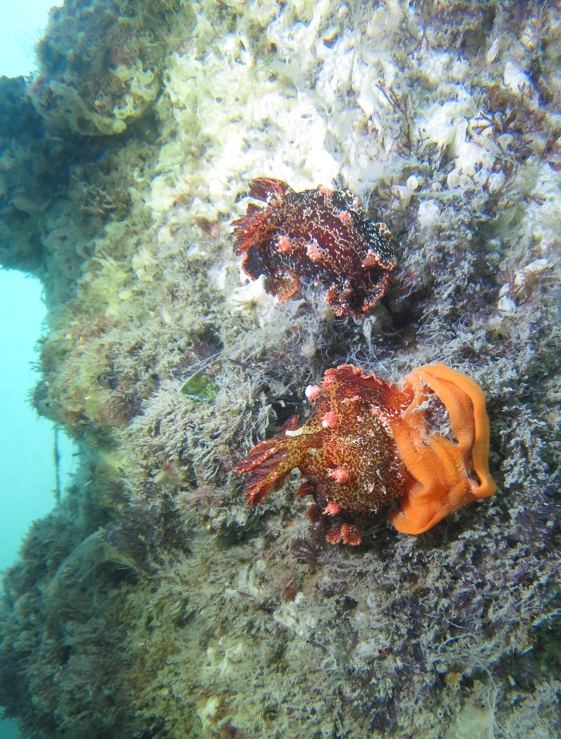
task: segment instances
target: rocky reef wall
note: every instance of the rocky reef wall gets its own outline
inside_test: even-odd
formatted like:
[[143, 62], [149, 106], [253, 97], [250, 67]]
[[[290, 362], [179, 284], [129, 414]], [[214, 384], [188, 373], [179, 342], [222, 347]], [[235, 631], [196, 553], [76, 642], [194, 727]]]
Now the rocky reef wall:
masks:
[[[55, 11], [37, 51], [41, 69], [33, 81], [0, 79], [0, 258], [4, 266], [31, 271], [43, 280], [50, 324], [41, 342], [42, 379], [33, 396], [38, 412], [63, 427], [80, 447], [80, 469], [56, 511], [31, 527], [17, 564], [6, 574], [0, 622], [0, 704], [21, 722], [23, 738], [244, 737], [362, 737], [557, 737], [561, 728], [559, 433], [560, 340], [561, 9], [553, 3], [510, 1], [257, 2], [69, 0]], [[304, 386], [319, 382], [326, 368], [349, 361], [394, 381], [415, 367], [438, 360], [472, 376], [485, 390], [491, 424], [491, 471], [500, 488], [492, 500], [468, 506], [419, 537], [398, 534], [380, 517], [358, 547], [332, 546], [308, 522], [295, 479], [256, 509], [245, 506], [234, 466], [256, 442], [275, 433], [289, 416], [305, 413]], [[262, 281], [247, 283], [232, 252], [230, 222], [244, 212], [248, 182], [256, 176], [279, 177], [298, 190], [318, 185], [349, 187], [360, 196], [373, 219], [387, 222], [398, 240], [400, 269], [388, 294], [365, 319], [332, 316], [319, 286], [307, 286], [299, 300], [280, 303], [265, 292]]]

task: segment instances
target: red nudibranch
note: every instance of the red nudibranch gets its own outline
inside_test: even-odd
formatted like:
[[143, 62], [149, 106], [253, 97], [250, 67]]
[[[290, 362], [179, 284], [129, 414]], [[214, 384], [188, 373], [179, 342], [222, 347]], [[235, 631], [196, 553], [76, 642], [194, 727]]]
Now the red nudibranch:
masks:
[[283, 302], [297, 294], [301, 281], [321, 282], [329, 286], [325, 299], [339, 317], [351, 312], [358, 317], [363, 316], [386, 292], [397, 264], [391, 232], [384, 223], [369, 220], [357, 197], [348, 190], [333, 190], [320, 186], [316, 189], [296, 192], [284, 182], [271, 178], [257, 178], [250, 183], [249, 196], [267, 203], [264, 208], [249, 203], [245, 216], [234, 222], [235, 253], [243, 256], [242, 269], [253, 280], [264, 274], [268, 279], [268, 289]]
[[257, 445], [236, 468], [237, 473], [252, 473], [244, 491], [248, 505], [258, 505], [270, 490], [280, 488], [291, 471], [297, 467], [306, 480], [297, 491], [298, 495], [311, 494], [315, 502], [308, 512], [315, 525], [327, 529], [326, 538], [332, 543], [360, 544], [362, 538], [361, 527], [378, 509], [391, 505], [388, 520], [399, 532], [414, 534], [425, 532], [450, 513], [473, 501], [493, 495], [496, 486], [488, 470], [489, 426], [483, 394], [479, 386], [465, 375], [442, 364], [436, 364], [418, 368], [405, 377], [400, 386], [381, 380], [349, 364], [327, 370], [321, 388], [312, 385], [305, 390], [313, 409], [304, 426], [298, 426], [298, 416], [291, 417], [276, 436]]

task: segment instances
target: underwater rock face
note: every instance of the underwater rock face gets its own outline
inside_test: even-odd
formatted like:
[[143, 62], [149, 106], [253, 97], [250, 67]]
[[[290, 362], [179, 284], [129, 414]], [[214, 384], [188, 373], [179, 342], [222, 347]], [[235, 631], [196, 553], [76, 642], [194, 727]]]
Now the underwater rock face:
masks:
[[[175, 15], [176, 4], [89, 1], [60, 7], [41, 48], [46, 50], [37, 90], [66, 84], [80, 94], [89, 116], [94, 93], [114, 76], [111, 52], [102, 63], [90, 50], [107, 50], [108, 32], [131, 28], [148, 7], [142, 33], [126, 39], [126, 51], [156, 38], [145, 57], [148, 69], [157, 56], [159, 94], [125, 135], [97, 136], [95, 119], [77, 120], [81, 103], [36, 116], [24, 82], [0, 86], [6, 113], [0, 138], [0, 228], [2, 264], [35, 271], [43, 279], [50, 317], [41, 344], [42, 379], [33, 396], [38, 412], [62, 425], [80, 446], [77, 475], [52, 514], [32, 526], [15, 565], [6, 573], [0, 611], [0, 705], [20, 722], [23, 739], [322, 738], [456, 739], [461, 736], [554, 739], [561, 733], [561, 680], [559, 567], [561, 544], [559, 399], [561, 395], [560, 320], [561, 15], [557, 5], [534, 2], [322, 2], [194, 3]], [[441, 362], [472, 378], [485, 395], [490, 425], [489, 466], [499, 490], [490, 500], [460, 508], [418, 537], [399, 533], [380, 515], [361, 525], [362, 546], [332, 546], [306, 519], [306, 497], [290, 498], [298, 484], [287, 477], [284, 492], [247, 507], [234, 467], [252, 447], [273, 439], [292, 416], [307, 413], [302, 388], [315, 398], [327, 368], [351, 364], [395, 384], [421, 368]], [[357, 193], [374, 222], [389, 223], [399, 245], [399, 268], [383, 300], [356, 321], [354, 311], [334, 317], [316, 286], [300, 280], [298, 299], [280, 302], [265, 291], [262, 279], [243, 285], [228, 225], [246, 214], [246, 184], [255, 177], [278, 178], [303, 193], [317, 186]], [[419, 392], [428, 395], [408, 421], [426, 429], [427, 443], [441, 436], [462, 456], [452, 417], [417, 374]], [[102, 130], [115, 131], [111, 102], [130, 91], [119, 77], [101, 102]], [[341, 459], [328, 479], [335, 489], [350, 472]], [[462, 484], [483, 482], [464, 465]], [[104, 39], [92, 19], [104, 17], [109, 25]], [[101, 87], [91, 86], [90, 67], [100, 71]], [[80, 42], [87, 65], [69, 54]], [[325, 434], [336, 430], [327, 408]]]
[[263, 274], [270, 280], [272, 293], [284, 301], [297, 294], [301, 278], [324, 283], [328, 286], [326, 300], [338, 317], [351, 312], [359, 318], [376, 304], [386, 292], [397, 263], [391, 232], [384, 223], [374, 223], [367, 218], [357, 197], [349, 191], [333, 191], [321, 186], [314, 190], [296, 192], [282, 181], [270, 178], [259, 178], [251, 181], [249, 193], [251, 197], [267, 202], [265, 209], [249, 204], [246, 216], [234, 222], [235, 254], [243, 254], [242, 268], [250, 278], [256, 279]]
[[292, 470], [297, 467], [308, 481], [302, 484], [296, 494], [312, 494], [316, 504], [307, 512], [318, 528], [328, 528], [326, 539], [332, 543], [361, 544], [361, 523], [396, 499], [400, 509], [391, 511], [389, 519], [399, 532], [414, 534], [423, 533], [454, 511], [472, 501], [490, 496], [497, 490], [488, 470], [489, 426], [482, 391], [468, 377], [439, 364], [418, 368], [404, 379], [401, 387], [380, 380], [351, 365], [344, 365], [327, 371], [321, 387], [308, 386], [305, 393], [313, 406], [311, 416], [302, 427], [298, 427], [298, 417], [294, 416], [283, 425], [283, 430], [272, 439], [258, 444], [236, 468], [237, 473], [253, 473], [244, 490], [248, 505], [258, 505], [271, 489], [278, 489]]
[[49, 127], [86, 135], [115, 135], [123, 132], [152, 105], [161, 88], [161, 66], [165, 56], [177, 40], [171, 32], [179, 14], [184, 16], [182, 31], [186, 36], [190, 29], [190, 7], [179, 0], [142, 0], [138, 2], [107, 0], [85, 3], [80, 0], [66, 0], [63, 9], [55, 7], [51, 10], [48, 31], [36, 47], [41, 73], [34, 79], [29, 96]]

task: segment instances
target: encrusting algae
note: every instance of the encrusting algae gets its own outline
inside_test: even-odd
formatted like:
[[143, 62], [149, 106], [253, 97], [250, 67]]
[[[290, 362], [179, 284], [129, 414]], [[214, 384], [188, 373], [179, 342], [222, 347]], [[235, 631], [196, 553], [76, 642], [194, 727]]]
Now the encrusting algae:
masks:
[[321, 387], [309, 386], [305, 393], [313, 407], [310, 417], [302, 427], [298, 427], [298, 416], [291, 417], [274, 438], [258, 444], [236, 468], [236, 472], [253, 474], [244, 488], [248, 505], [258, 505], [270, 490], [281, 487], [290, 471], [297, 467], [306, 479], [296, 495], [312, 494], [316, 503], [307, 512], [316, 526], [327, 529], [326, 539], [332, 543], [361, 544], [361, 524], [372, 514], [396, 500], [398, 507], [390, 511], [389, 520], [401, 533], [418, 534], [425, 532], [446, 516], [470, 502], [493, 495], [497, 488], [488, 470], [489, 425], [482, 391], [471, 379], [441, 364], [417, 368], [405, 377], [401, 386], [386, 382], [351, 365], [344, 365], [327, 371]]

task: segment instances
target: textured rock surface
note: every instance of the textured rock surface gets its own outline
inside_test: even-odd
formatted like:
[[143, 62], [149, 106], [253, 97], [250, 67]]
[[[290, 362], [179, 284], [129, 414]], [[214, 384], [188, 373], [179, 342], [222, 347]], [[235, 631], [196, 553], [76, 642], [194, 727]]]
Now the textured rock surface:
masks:
[[[37, 103], [38, 90], [57, 84], [86, 85], [90, 71], [48, 61], [29, 92], [42, 117], [34, 113], [22, 82], [2, 81], [0, 92], [12, 107], [0, 133], [0, 222], [3, 263], [41, 275], [51, 313], [42, 345], [42, 381], [34, 393], [37, 411], [59, 423], [81, 446], [81, 468], [57, 511], [32, 527], [17, 564], [6, 574], [0, 643], [0, 703], [21, 720], [24, 737], [358, 737], [557, 737], [561, 726], [559, 632], [560, 268], [560, 11], [537, 2], [341, 3], [292, 1], [285, 3], [197, 3], [167, 17], [173, 44], [161, 51], [161, 92], [129, 120], [104, 101], [102, 128], [93, 114], [84, 130], [72, 113], [70, 139], [60, 137], [61, 118]], [[326, 368], [348, 361], [393, 381], [415, 367], [438, 360], [472, 376], [486, 391], [492, 434], [491, 472], [501, 488], [490, 502], [465, 508], [420, 537], [398, 535], [379, 522], [356, 549], [334, 547], [311, 534], [300, 502], [276, 495], [254, 511], [246, 507], [231, 470], [252, 446], [302, 409], [304, 386], [318, 382]], [[401, 271], [386, 298], [360, 323], [327, 313], [321, 288], [310, 287], [301, 300], [278, 304], [258, 282], [242, 285], [228, 224], [245, 211], [239, 198], [255, 176], [278, 177], [299, 191], [322, 184], [350, 188], [369, 206], [369, 217], [386, 222], [399, 241]], [[58, 11], [39, 53], [56, 46], [77, 2]], [[83, 21], [81, 42], [97, 49], [100, 29]], [[114, 5], [89, 3], [95, 18]], [[155, 3], [134, 3], [140, 16]], [[125, 134], [111, 126], [124, 119]]]
[[86, 135], [112, 135], [122, 133], [132, 123], [145, 114], [160, 92], [163, 61], [167, 53], [179, 44], [173, 30], [180, 25], [183, 33], [193, 24], [194, 17], [189, 4], [176, 0], [145, 0], [137, 3], [126, 0], [99, 0], [85, 3], [80, 0], [67, 0], [63, 8], [53, 7], [47, 31], [36, 47], [40, 70], [30, 89], [30, 99], [49, 127]]

